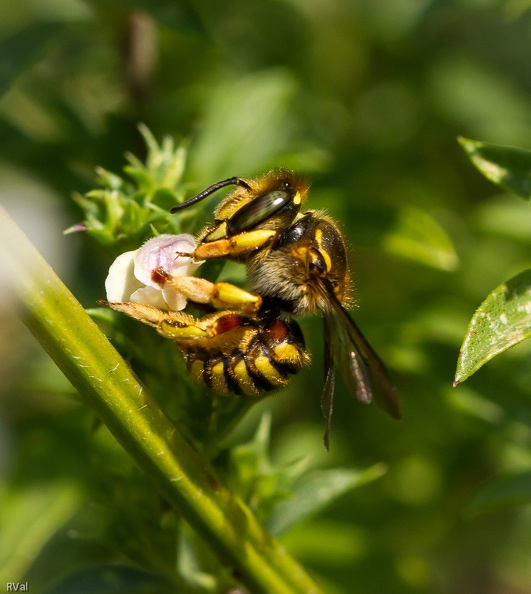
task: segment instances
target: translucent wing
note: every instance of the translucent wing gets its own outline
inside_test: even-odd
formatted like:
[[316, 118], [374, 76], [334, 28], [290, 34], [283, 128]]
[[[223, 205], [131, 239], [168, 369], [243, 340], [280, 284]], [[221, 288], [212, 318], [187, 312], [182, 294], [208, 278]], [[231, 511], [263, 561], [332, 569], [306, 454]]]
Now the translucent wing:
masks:
[[332, 289], [323, 283], [323, 288], [326, 292], [332, 311], [324, 314], [325, 364], [325, 385], [322, 397], [322, 407], [326, 422], [324, 441], [328, 450], [330, 426], [333, 403], [334, 379], [334, 363], [337, 363], [346, 386], [357, 399], [364, 403], [369, 403], [374, 399], [379, 406], [394, 418], [400, 418], [400, 413], [397, 395], [395, 389], [384, 364], [369, 344], [355, 323], [336, 297]]
[[325, 316], [323, 330], [325, 350], [324, 351], [324, 363], [325, 383], [321, 398], [321, 406], [323, 414], [325, 418], [325, 425], [324, 444], [327, 450], [329, 450], [329, 438], [331, 427], [331, 420], [333, 409], [333, 400], [335, 385], [334, 350], [333, 327], [329, 316]]

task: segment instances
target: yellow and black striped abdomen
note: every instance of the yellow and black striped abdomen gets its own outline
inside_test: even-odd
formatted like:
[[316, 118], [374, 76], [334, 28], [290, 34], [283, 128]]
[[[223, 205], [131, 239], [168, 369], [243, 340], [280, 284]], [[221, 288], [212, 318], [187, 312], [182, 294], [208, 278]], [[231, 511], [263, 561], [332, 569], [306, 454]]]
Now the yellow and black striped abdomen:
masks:
[[183, 354], [190, 374], [197, 381], [203, 384], [214, 394], [228, 396], [233, 394], [256, 397], [286, 385], [291, 375], [295, 374], [310, 360], [304, 346], [304, 341], [299, 325], [295, 322], [288, 322], [278, 319], [269, 320], [251, 318], [232, 313], [224, 315], [217, 314], [211, 337], [190, 341], [177, 341], [177, 345]]

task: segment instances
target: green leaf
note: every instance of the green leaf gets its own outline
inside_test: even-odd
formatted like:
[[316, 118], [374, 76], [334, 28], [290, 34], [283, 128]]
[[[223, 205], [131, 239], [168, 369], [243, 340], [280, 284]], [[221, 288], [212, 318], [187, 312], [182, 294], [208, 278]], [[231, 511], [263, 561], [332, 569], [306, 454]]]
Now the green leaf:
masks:
[[506, 508], [531, 503], [531, 471], [514, 472], [501, 475], [485, 486], [470, 500], [468, 507], [468, 511], [474, 514]]
[[468, 139], [460, 137], [458, 140], [476, 168], [488, 179], [502, 188], [527, 200], [531, 200], [531, 152], [522, 149], [497, 145]]
[[139, 244], [155, 234], [181, 232], [180, 219], [171, 215], [170, 208], [182, 199], [181, 182], [186, 160], [186, 150], [183, 144], [177, 146], [171, 137], [165, 137], [160, 145], [146, 126], [140, 123], [139, 129], [144, 139], [147, 149], [146, 163], [142, 162], [133, 155], [127, 155], [128, 164], [123, 168], [131, 182], [102, 168], [98, 168], [99, 182], [102, 188], [90, 191], [84, 195], [75, 194], [74, 199], [85, 213], [85, 220], [67, 229], [65, 233], [84, 231], [96, 238], [103, 245], [116, 248], [117, 253], [137, 248]]
[[144, 124], [140, 124], [138, 128], [144, 139], [147, 149], [147, 155], [145, 164], [132, 154], [125, 155], [129, 163], [123, 170], [135, 181], [139, 191], [151, 194], [159, 188], [174, 190], [180, 184], [186, 161], [186, 148], [182, 145], [176, 146], [173, 139], [169, 136], [165, 137], [160, 145], [151, 132]]
[[470, 321], [458, 359], [454, 385], [457, 385], [469, 377], [493, 357], [523, 341], [531, 335], [531, 268], [519, 274], [500, 285], [490, 294], [477, 310]]
[[379, 478], [387, 471], [383, 464], [377, 464], [363, 471], [348, 469], [336, 469], [316, 470], [305, 473], [293, 487], [293, 496], [279, 503], [274, 509], [267, 522], [267, 527], [272, 534], [277, 536], [283, 533], [295, 524], [321, 511], [341, 496], [356, 488]]

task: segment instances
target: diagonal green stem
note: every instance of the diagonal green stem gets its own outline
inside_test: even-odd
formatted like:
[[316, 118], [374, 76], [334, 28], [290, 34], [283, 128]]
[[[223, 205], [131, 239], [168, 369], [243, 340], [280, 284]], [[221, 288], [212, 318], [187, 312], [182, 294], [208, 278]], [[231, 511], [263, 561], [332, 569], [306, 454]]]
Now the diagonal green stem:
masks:
[[151, 475], [164, 495], [219, 554], [236, 568], [242, 580], [253, 593], [275, 594], [320, 593], [320, 589], [303, 570], [262, 527], [245, 504], [220, 484], [213, 471], [168, 420], [135, 378], [123, 360], [65, 286], [24, 235], [0, 207], [0, 263], [22, 305], [24, 322], [85, 400], [97, 413], [124, 448], [144, 471]]

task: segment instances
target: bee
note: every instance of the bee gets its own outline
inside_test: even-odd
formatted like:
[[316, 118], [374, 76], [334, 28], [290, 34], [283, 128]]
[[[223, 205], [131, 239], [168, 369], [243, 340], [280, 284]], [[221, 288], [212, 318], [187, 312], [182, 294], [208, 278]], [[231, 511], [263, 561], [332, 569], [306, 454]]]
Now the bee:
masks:
[[351, 278], [345, 239], [336, 222], [321, 211], [300, 212], [310, 190], [307, 180], [281, 168], [256, 179], [233, 177], [213, 184], [197, 195], [174, 207], [171, 212], [176, 213], [201, 201], [227, 186], [237, 186], [214, 210], [214, 220], [199, 233], [195, 250], [188, 255], [194, 260], [227, 259], [242, 263], [246, 267], [248, 291], [224, 282], [213, 283], [194, 277], [171, 277], [165, 274], [161, 281], [170, 283], [192, 301], [207, 303], [220, 310], [198, 319], [181, 312], [164, 312], [146, 305], [112, 303], [108, 305], [157, 328], [161, 334], [174, 340], [184, 356], [191, 375], [217, 393], [255, 395], [286, 385], [289, 377], [309, 363], [309, 357], [296, 317], [315, 314], [322, 315], [325, 350], [324, 361], [324, 385], [321, 401], [325, 422], [324, 444], [328, 450], [335, 386], [335, 366], [339, 367], [347, 388], [360, 402], [369, 403], [373, 400], [394, 418], [400, 418], [397, 394], [384, 364], [369, 344], [347, 311], [351, 304]]
[[234, 394], [250, 397], [258, 397], [265, 393], [284, 387], [288, 382], [290, 376], [299, 372], [309, 361], [309, 355], [305, 349], [304, 340], [300, 327], [295, 320], [282, 320], [275, 314], [265, 311], [255, 316], [249, 316], [237, 311], [222, 311], [207, 314], [200, 319], [181, 311], [164, 311], [150, 305], [133, 302], [107, 303], [110, 307], [156, 328], [162, 336], [172, 339], [184, 357], [188, 373], [198, 382], [217, 395], [228, 396]]
[[191, 255], [196, 260], [225, 258], [245, 263], [250, 294], [261, 297], [261, 307], [276, 312], [280, 319], [318, 313], [322, 315], [325, 348], [324, 365], [324, 385], [321, 402], [326, 424], [324, 442], [328, 450], [335, 383], [335, 366], [337, 362], [347, 388], [363, 403], [370, 403], [373, 399], [394, 418], [401, 417], [395, 389], [384, 364], [369, 344], [347, 311], [351, 304], [351, 278], [345, 239], [336, 222], [321, 211], [300, 212], [309, 190], [308, 181], [285, 170], [275, 170], [255, 180], [234, 177], [215, 183], [196, 196], [174, 207], [171, 212], [178, 212], [202, 200], [226, 186], [237, 186], [235, 190], [222, 201], [214, 212], [214, 221], [203, 229], [197, 237], [198, 246]]

